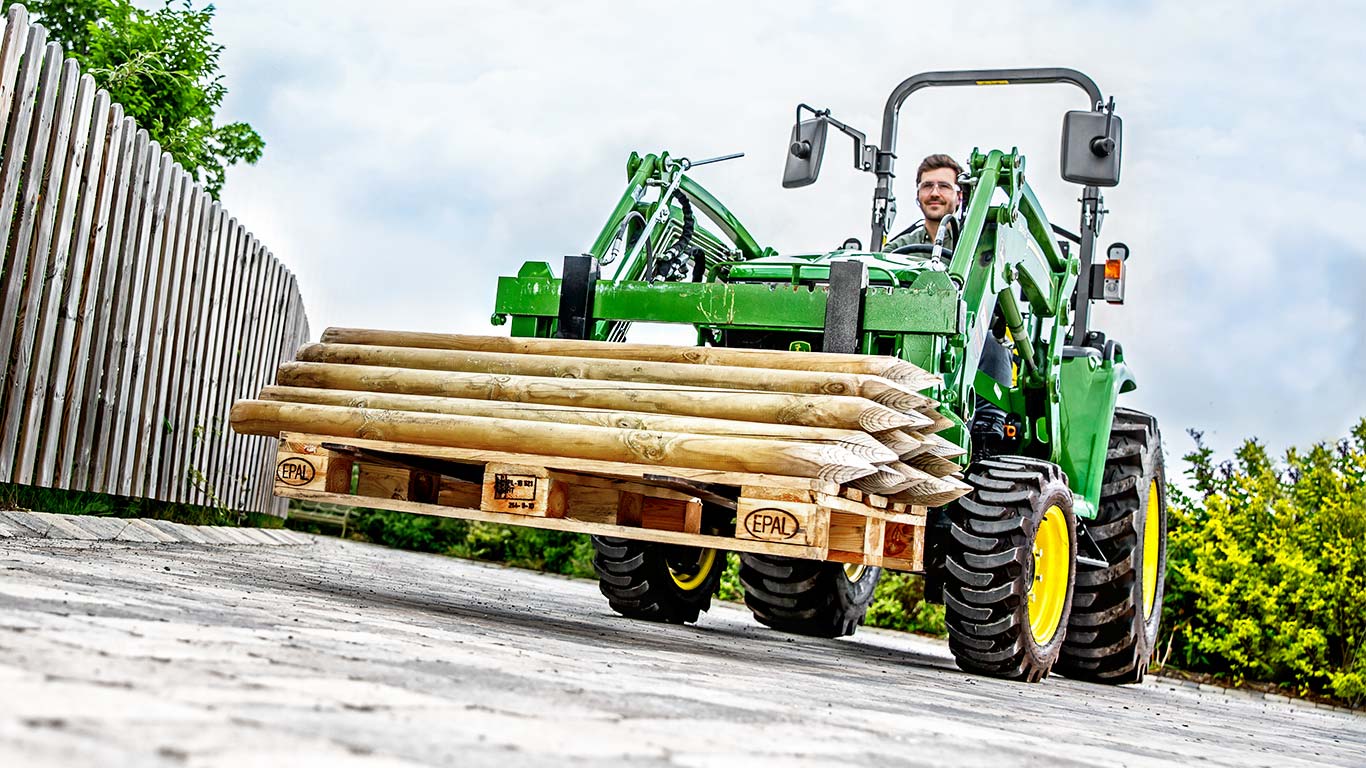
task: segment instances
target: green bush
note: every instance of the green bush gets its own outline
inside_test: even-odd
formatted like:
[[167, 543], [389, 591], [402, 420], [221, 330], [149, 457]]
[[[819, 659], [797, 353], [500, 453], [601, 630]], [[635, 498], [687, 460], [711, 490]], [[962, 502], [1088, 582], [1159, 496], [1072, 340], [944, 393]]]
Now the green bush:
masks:
[[351, 517], [351, 529], [369, 541], [393, 547], [503, 563], [514, 566], [546, 571], [583, 578], [594, 577], [592, 566], [592, 546], [587, 536], [575, 534], [378, 510], [357, 510]]
[[885, 571], [877, 587], [865, 621], [868, 626], [929, 634], [942, 637], [946, 635], [943, 606], [926, 602], [924, 595], [924, 579], [919, 575]]
[[1192, 496], [1171, 488], [1168, 583], [1164, 620], [1164, 663], [1240, 682], [1247, 680], [1275, 683], [1302, 692], [1330, 693], [1355, 704], [1366, 700], [1366, 482], [1366, 423], [1363, 419], [1347, 438], [1335, 444], [1318, 444], [1306, 452], [1291, 449], [1278, 464], [1255, 439], [1245, 442], [1231, 461], [1216, 464], [1195, 431], [1197, 449], [1187, 457]]

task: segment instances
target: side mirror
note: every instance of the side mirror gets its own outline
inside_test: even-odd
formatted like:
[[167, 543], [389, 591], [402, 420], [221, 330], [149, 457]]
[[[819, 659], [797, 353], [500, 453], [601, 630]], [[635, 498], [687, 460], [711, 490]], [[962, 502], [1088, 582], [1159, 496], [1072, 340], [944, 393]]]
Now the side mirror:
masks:
[[1089, 186], [1112, 187], [1119, 184], [1122, 131], [1122, 120], [1112, 113], [1084, 111], [1070, 111], [1065, 114], [1061, 145], [1061, 176], [1066, 181]]
[[823, 117], [817, 117], [812, 119], [800, 121], [793, 126], [785, 167], [782, 185], [785, 188], [794, 188], [808, 185], [816, 181], [819, 174], [828, 125], [827, 120]]

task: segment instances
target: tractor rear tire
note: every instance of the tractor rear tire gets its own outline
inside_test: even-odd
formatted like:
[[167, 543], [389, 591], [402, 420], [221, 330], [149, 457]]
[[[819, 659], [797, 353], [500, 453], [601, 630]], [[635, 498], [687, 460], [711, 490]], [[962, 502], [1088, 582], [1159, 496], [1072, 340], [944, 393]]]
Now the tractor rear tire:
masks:
[[740, 575], [746, 603], [758, 622], [776, 630], [801, 635], [830, 638], [852, 635], [864, 619], [882, 571], [878, 568], [767, 555], [741, 553]]
[[1128, 409], [1116, 409], [1107, 453], [1098, 514], [1095, 520], [1083, 522], [1108, 562], [1108, 568], [1079, 565], [1074, 609], [1058, 672], [1073, 678], [1112, 684], [1138, 683], [1143, 679], [1157, 641], [1164, 597], [1167, 531], [1165, 485], [1160, 433], [1155, 417]]
[[1067, 630], [1076, 570], [1076, 524], [1071, 493], [1062, 470], [1050, 462], [1018, 456], [1000, 456], [974, 463], [966, 476], [974, 490], [948, 507], [949, 531], [942, 544], [944, 552], [943, 584], [950, 649], [962, 670], [1000, 678], [1036, 682], [1046, 678], [1059, 656]]
[[678, 624], [696, 622], [701, 612], [709, 609], [712, 596], [717, 590], [725, 565], [725, 557], [716, 550], [645, 542], [609, 537], [591, 536], [595, 552], [593, 566], [599, 577], [599, 587], [614, 611], [628, 618]]

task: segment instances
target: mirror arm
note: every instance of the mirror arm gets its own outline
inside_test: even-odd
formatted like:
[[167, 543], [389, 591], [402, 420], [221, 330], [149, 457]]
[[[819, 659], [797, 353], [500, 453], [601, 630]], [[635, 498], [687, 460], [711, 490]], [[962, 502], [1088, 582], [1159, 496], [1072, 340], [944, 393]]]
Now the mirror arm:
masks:
[[1104, 135], [1094, 137], [1090, 143], [1090, 150], [1098, 157], [1108, 157], [1115, 150], [1115, 141], [1110, 136], [1115, 108], [1115, 102], [1112, 96], [1104, 107], [1106, 114], [1106, 119]]
[[[858, 171], [873, 172], [878, 155], [878, 147], [868, 144], [866, 134], [832, 117], [830, 109], [818, 110], [804, 103], [797, 105], [796, 116], [799, 124], [803, 110], [811, 112], [814, 117], [832, 125], [853, 139], [854, 143], [854, 166]], [[805, 159], [809, 154], [810, 146], [798, 146], [794, 144], [791, 150], [795, 156]]]

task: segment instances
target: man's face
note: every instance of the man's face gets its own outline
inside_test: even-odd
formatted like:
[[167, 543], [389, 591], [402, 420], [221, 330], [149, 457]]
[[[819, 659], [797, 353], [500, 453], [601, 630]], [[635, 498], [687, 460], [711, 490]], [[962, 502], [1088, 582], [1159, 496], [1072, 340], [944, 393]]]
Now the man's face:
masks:
[[940, 221], [945, 215], [955, 212], [958, 207], [958, 188], [956, 182], [956, 175], [951, 168], [938, 168], [922, 173], [918, 189], [918, 201], [927, 221]]

